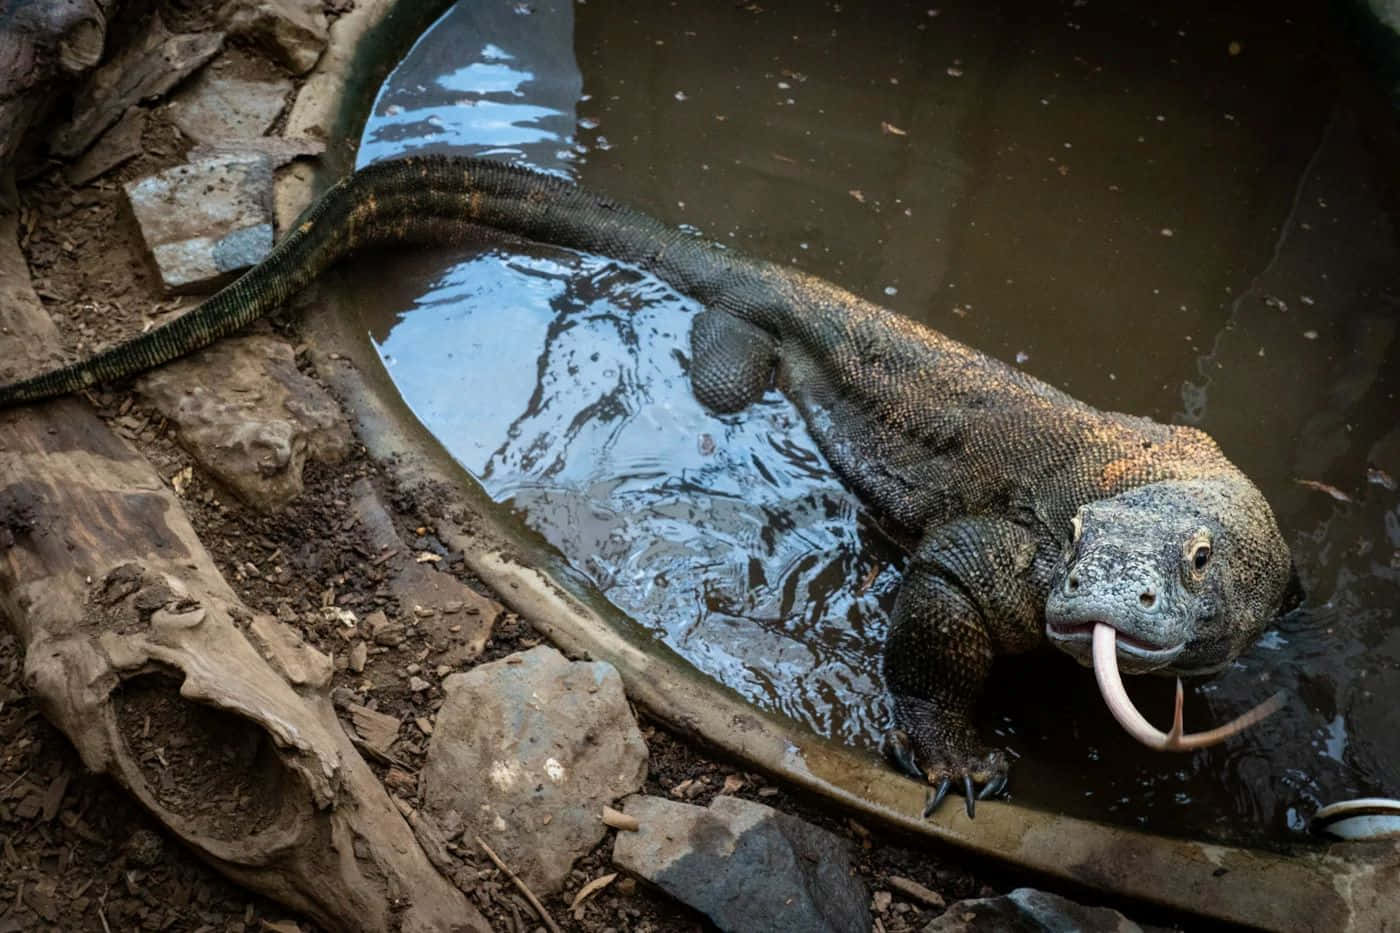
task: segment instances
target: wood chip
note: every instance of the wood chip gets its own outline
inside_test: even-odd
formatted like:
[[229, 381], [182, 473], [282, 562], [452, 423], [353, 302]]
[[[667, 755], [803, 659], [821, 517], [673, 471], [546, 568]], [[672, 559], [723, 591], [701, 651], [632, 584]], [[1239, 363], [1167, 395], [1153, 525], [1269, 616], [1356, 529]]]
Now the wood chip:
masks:
[[[580, 889], [573, 899], [570, 906], [570, 911], [577, 912], [583, 903], [598, 892], [605, 888], [618, 877], [618, 873], [614, 872], [599, 877], [589, 882]], [[576, 919], [581, 920], [581, 916], [576, 914]]]
[[41, 802], [41, 818], [46, 822], [50, 821], [55, 817], [59, 810], [71, 778], [71, 774], [66, 771], [53, 779], [44, 793]]
[[857, 596], [862, 596], [869, 590], [884, 569], [883, 563], [876, 562], [862, 579], [857, 590]]
[[888, 886], [928, 906], [940, 909], [946, 907], [946, 901], [942, 895], [912, 880], [899, 876], [892, 875], [887, 878]]
[[350, 649], [348, 663], [349, 669], [353, 672], [358, 674], [363, 672], [367, 663], [368, 651], [368, 645], [362, 640], [356, 640]]
[[347, 708], [356, 730], [367, 745], [382, 754], [386, 754], [396, 739], [398, 734], [400, 724], [397, 718], [376, 711], [362, 705], [350, 704]]
[[605, 825], [622, 831], [637, 832], [640, 826], [637, 818], [617, 810], [609, 806], [604, 806], [602, 812], [602, 818]]

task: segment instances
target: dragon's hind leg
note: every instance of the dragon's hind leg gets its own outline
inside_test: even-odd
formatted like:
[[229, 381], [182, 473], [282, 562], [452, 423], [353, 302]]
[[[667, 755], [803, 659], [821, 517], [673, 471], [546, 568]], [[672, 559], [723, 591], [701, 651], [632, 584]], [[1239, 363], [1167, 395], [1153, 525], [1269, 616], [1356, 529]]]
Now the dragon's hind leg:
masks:
[[775, 341], [766, 331], [723, 310], [705, 310], [696, 317], [691, 332], [692, 357], [690, 375], [695, 396], [706, 407], [718, 413], [737, 412], [755, 401], [772, 385], [777, 353]]

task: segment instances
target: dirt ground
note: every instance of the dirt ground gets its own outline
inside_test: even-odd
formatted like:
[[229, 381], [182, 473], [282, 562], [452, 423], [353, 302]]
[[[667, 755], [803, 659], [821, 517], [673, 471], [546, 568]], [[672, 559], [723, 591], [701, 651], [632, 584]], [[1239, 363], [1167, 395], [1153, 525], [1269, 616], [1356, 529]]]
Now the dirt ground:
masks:
[[[315, 926], [219, 877], [163, 830], [110, 780], [86, 773], [66, 739], [47, 723], [22, 681], [22, 661], [15, 638], [0, 630], [0, 933], [24, 930], [307, 931]], [[363, 532], [347, 508], [352, 482], [367, 476], [390, 508], [408, 545], [447, 554], [433, 536], [433, 516], [360, 449], [336, 468], [308, 467], [305, 495], [272, 518], [250, 511], [205, 475], [176, 443], [162, 420], [120, 385], [91, 395], [111, 429], [134, 443], [166, 478], [193, 467], [184, 502], [203, 541], [246, 606], [296, 623], [308, 642], [343, 659], [347, 651], [337, 626], [317, 612], [328, 589], [338, 604], [364, 614], [379, 608], [398, 611]], [[164, 297], [130, 216], [120, 184], [180, 162], [191, 147], [156, 104], [151, 106], [140, 157], [81, 187], [71, 187], [59, 162], [49, 162], [21, 181], [21, 239], [36, 289], [64, 335], [69, 355], [84, 355], [178, 312], [198, 299]], [[862, 876], [875, 897], [879, 928], [891, 933], [917, 929], [943, 909], [890, 888], [891, 875], [918, 882], [948, 901], [1006, 891], [1016, 885], [984, 867], [969, 872], [956, 853], [916, 851], [710, 755], [652, 724], [643, 723], [652, 756], [646, 793], [678, 796], [703, 805], [724, 788], [824, 825], [853, 843]], [[705, 929], [703, 918], [632, 879], [620, 878], [575, 913], [568, 906], [584, 883], [612, 871], [610, 837], [578, 863], [565, 891], [544, 901], [564, 930], [672, 931]], [[366, 676], [348, 677], [341, 659], [335, 684], [352, 692], [367, 679], [379, 687], [356, 698], [409, 724], [436, 711], [441, 689], [412, 692], [407, 680], [434, 648], [422, 626], [413, 638], [370, 653]], [[544, 929], [504, 877], [482, 858], [471, 897], [499, 930]], [[543, 640], [527, 622], [506, 613], [480, 660], [491, 660]], [[172, 28], [195, 29], [206, 23], [198, 5], [172, 0], [161, 11]], [[415, 773], [427, 746], [420, 731], [416, 742], [401, 738], [393, 753]], [[297, 316], [288, 312], [263, 326], [297, 343]], [[417, 786], [397, 774], [394, 790], [412, 803]], [[441, 566], [481, 589], [449, 555]], [[345, 0], [327, 0], [328, 12], [344, 12]], [[383, 778], [390, 769], [371, 761]], [[310, 373], [304, 352], [297, 362]]]

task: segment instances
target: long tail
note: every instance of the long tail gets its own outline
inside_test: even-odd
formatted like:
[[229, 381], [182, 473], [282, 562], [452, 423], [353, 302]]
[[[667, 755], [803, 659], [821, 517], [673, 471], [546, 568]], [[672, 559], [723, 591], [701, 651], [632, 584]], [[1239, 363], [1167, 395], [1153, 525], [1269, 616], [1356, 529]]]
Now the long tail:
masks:
[[460, 243], [483, 225], [545, 243], [585, 250], [639, 265], [690, 296], [709, 304], [752, 303], [765, 293], [761, 264], [556, 177], [499, 162], [425, 155], [375, 163], [333, 186], [299, 218], [296, 224], [265, 259], [227, 287], [177, 319], [74, 364], [0, 387], [0, 408], [53, 397], [134, 375], [206, 346], [277, 308], [336, 261], [356, 249], [390, 243]]

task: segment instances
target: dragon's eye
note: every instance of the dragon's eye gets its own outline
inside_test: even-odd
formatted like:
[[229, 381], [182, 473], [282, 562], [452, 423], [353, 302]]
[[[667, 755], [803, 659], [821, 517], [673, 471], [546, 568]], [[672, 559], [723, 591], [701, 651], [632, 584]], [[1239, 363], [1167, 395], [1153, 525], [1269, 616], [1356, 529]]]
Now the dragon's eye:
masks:
[[1197, 545], [1193, 551], [1191, 557], [1191, 563], [1196, 572], [1202, 572], [1208, 564], [1211, 554], [1211, 548], [1209, 544], [1202, 543]]
[[1209, 530], [1202, 527], [1185, 542], [1183, 549], [1183, 561], [1190, 574], [1197, 579], [1202, 579], [1212, 555], [1212, 540]]

